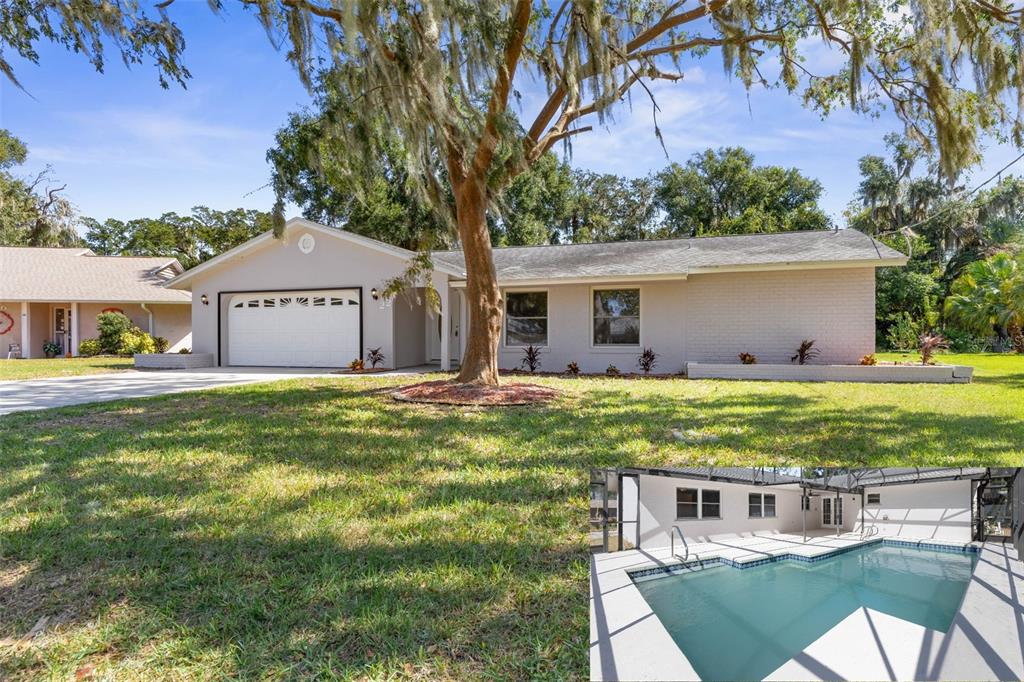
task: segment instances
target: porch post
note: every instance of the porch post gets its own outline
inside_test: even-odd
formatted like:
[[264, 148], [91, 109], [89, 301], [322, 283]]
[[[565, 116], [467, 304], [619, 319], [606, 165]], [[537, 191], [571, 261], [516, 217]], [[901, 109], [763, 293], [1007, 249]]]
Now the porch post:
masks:
[[32, 358], [31, 347], [31, 328], [30, 307], [27, 301], [21, 302], [21, 344], [22, 348], [21, 355], [22, 358]]
[[448, 276], [435, 277], [435, 287], [439, 295], [440, 303], [440, 359], [441, 371], [449, 371], [451, 367], [450, 336], [451, 330], [450, 307], [450, 292], [447, 277]]
[[469, 316], [468, 305], [465, 288], [460, 288], [456, 290], [460, 300], [460, 315], [459, 338], [459, 359], [460, 367], [465, 354], [466, 341], [469, 325]]
[[840, 499], [840, 495], [837, 489], [834, 505], [833, 512], [833, 516], [832, 520], [836, 527], [836, 537], [838, 538], [840, 534], [840, 529], [838, 521], [838, 517], [839, 507], [841, 503]]
[[806, 543], [807, 542], [806, 519], [806, 505], [805, 501], [807, 498], [807, 493], [806, 489], [802, 489], [801, 508], [802, 515], [803, 533], [803, 542]]
[[79, 335], [79, 309], [78, 302], [71, 302], [71, 318], [69, 327], [70, 343], [70, 349], [73, 357], [78, 357], [79, 353], [78, 347], [80, 342]]

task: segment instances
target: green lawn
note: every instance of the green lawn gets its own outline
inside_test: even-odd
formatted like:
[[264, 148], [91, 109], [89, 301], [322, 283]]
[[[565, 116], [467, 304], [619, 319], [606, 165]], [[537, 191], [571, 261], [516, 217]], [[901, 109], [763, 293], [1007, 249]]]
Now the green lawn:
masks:
[[76, 358], [30, 359], [0, 359], [0, 381], [73, 376], [133, 369], [133, 359], [117, 357], [93, 357], [87, 358], [80, 357]]
[[[587, 675], [587, 468], [597, 465], [836, 463], [947, 465], [1020, 464], [1024, 442], [1024, 357], [942, 357], [943, 361], [969, 361], [979, 369], [976, 384], [933, 386], [538, 378], [565, 391], [564, 399], [544, 407], [482, 410], [417, 406], [389, 401], [383, 390], [404, 380], [396, 377], [305, 379], [0, 417], [0, 664], [0, 679], [69, 678], [81, 669], [120, 679], [246, 677], [579, 679]], [[689, 446], [670, 437], [674, 426], [719, 438]], [[50, 618], [32, 643], [16, 643], [45, 615]]]

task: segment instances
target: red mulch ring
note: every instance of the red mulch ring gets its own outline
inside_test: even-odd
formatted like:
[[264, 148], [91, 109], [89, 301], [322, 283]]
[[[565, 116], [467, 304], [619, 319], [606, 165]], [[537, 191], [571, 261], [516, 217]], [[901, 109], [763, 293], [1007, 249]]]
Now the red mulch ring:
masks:
[[444, 380], [438, 380], [401, 387], [391, 395], [394, 399], [409, 402], [457, 405], [492, 406], [507, 406], [528, 405], [550, 401], [560, 395], [559, 391], [551, 388], [533, 384], [513, 383], [496, 386], [485, 386], [470, 384], [460, 384]]

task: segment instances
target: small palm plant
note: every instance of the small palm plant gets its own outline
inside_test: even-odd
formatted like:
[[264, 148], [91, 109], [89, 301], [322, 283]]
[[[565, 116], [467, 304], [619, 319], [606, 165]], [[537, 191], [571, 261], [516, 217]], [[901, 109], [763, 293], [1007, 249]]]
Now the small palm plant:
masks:
[[925, 333], [919, 339], [919, 351], [921, 356], [922, 364], [925, 365], [932, 364], [935, 352], [941, 349], [948, 349], [949, 345], [948, 341], [941, 334]]
[[382, 363], [385, 358], [381, 347], [368, 349], [366, 360], [367, 359], [371, 364], [371, 368], [376, 368], [378, 364]]
[[578, 377], [580, 374], [580, 368], [576, 362], [569, 362], [566, 369], [566, 374], [573, 377]]
[[640, 368], [645, 374], [649, 374], [650, 372], [656, 365], [657, 355], [653, 349], [648, 347], [643, 349], [641, 354], [639, 355], [637, 363]]
[[520, 366], [527, 368], [530, 373], [534, 373], [541, 365], [541, 348], [531, 345], [523, 348], [524, 356]]
[[815, 340], [808, 340], [804, 339], [801, 343], [797, 350], [795, 355], [791, 357], [791, 362], [797, 362], [798, 364], [803, 365], [808, 361], [820, 355], [820, 350], [813, 347], [815, 343]]
[[966, 329], [985, 336], [995, 331], [1001, 339], [1009, 340], [1017, 352], [1024, 353], [1024, 284], [1024, 264], [1005, 253], [999, 253], [983, 261], [973, 262], [965, 268], [962, 275], [953, 282], [950, 294], [945, 301], [945, 311], [948, 318]]

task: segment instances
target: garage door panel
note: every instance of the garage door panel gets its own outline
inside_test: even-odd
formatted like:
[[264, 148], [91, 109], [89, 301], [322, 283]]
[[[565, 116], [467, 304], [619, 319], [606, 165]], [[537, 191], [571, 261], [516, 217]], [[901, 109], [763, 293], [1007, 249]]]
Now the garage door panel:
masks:
[[229, 361], [231, 365], [333, 367], [345, 366], [353, 359], [361, 357], [359, 344], [361, 319], [357, 290], [313, 290], [306, 292], [288, 292], [235, 295], [229, 303], [228, 317]]

